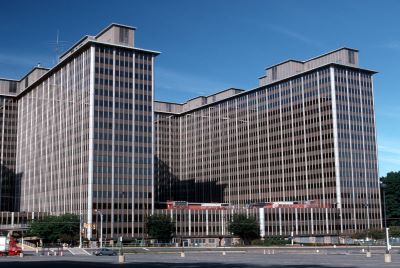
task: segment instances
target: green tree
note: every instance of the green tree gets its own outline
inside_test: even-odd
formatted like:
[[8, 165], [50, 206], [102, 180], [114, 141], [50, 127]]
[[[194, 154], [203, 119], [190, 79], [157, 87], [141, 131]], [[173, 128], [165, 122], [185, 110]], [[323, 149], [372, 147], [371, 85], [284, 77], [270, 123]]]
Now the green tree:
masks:
[[78, 215], [70, 214], [65, 214], [58, 216], [47, 216], [37, 220], [33, 221], [30, 225], [28, 230], [28, 234], [33, 236], [37, 236], [41, 238], [46, 242], [55, 242], [59, 240], [62, 242], [66, 242], [70, 243], [77, 240], [79, 236], [80, 227], [79, 226], [80, 221]]
[[[386, 198], [385, 202], [386, 204], [386, 217], [388, 226], [400, 226], [400, 172], [390, 172], [384, 177], [379, 178], [383, 184]], [[383, 206], [383, 200], [382, 202], [382, 209], [384, 209]], [[383, 194], [381, 198], [383, 199]]]
[[385, 238], [385, 234], [384, 230], [380, 229], [372, 229], [368, 230], [365, 230], [354, 233], [350, 236], [354, 239], [366, 239], [366, 237], [368, 237], [377, 240], [381, 240]]
[[259, 238], [259, 226], [257, 221], [256, 218], [252, 217], [247, 217], [246, 215], [242, 214], [236, 214], [238, 215], [233, 215], [228, 228], [231, 233], [237, 236], [239, 236], [245, 245], [249, 245], [250, 244], [252, 240]]
[[400, 226], [391, 226], [389, 232], [390, 236], [393, 237], [400, 237]]
[[170, 242], [173, 236], [174, 226], [169, 216], [165, 215], [152, 215], [146, 218], [146, 225], [147, 233], [150, 237], [158, 240], [158, 242], [166, 242], [164, 243]]

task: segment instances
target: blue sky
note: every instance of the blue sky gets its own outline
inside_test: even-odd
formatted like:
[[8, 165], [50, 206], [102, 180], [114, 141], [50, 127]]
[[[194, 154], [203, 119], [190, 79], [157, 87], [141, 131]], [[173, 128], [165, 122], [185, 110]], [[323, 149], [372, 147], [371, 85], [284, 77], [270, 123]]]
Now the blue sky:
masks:
[[263, 74], [265, 67], [290, 58], [303, 60], [343, 46], [360, 49], [360, 66], [380, 72], [374, 78], [380, 170], [380, 175], [400, 170], [400, 104], [400, 78], [400, 1], [346, 1], [342, 0], [328, 1], [292, 1], [224, 0], [116, 1], [63, 1], [3, 1], [0, 13], [0, 77], [19, 78], [39, 62], [48, 68], [54, 65], [56, 57], [54, 46], [58, 30], [65, 49], [86, 34], [94, 35], [110, 23], [115, 22], [136, 26], [136, 47], [162, 51], [156, 62], [156, 99], [160, 100], [181, 102], [201, 94], [206, 95], [230, 87], [249, 89], [257, 86], [257, 78]]

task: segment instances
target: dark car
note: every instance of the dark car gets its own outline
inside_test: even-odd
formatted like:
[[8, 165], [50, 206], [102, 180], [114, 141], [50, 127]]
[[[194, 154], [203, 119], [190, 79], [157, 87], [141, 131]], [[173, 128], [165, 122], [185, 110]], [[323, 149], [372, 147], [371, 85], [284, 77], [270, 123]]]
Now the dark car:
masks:
[[93, 253], [93, 254], [97, 256], [101, 256], [105, 255], [110, 256], [114, 256], [118, 254], [114, 251], [114, 250], [106, 248], [101, 248], [97, 250]]

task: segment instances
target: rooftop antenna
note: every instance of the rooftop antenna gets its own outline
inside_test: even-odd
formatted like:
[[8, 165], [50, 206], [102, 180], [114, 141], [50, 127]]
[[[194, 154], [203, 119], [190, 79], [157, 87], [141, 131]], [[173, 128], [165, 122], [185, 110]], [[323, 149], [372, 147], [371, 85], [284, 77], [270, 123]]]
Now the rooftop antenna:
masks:
[[55, 63], [56, 65], [59, 61], [59, 58], [68, 43], [67, 41], [60, 40], [60, 32], [58, 29], [56, 35], [56, 40], [54, 41], [49, 41], [48, 44], [51, 45], [56, 55]]

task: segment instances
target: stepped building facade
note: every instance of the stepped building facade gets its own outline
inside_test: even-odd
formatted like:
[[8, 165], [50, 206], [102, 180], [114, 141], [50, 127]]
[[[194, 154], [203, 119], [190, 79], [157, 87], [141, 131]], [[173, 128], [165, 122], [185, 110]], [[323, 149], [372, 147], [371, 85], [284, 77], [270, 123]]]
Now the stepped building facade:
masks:
[[[257, 206], [266, 207], [272, 203], [287, 210], [285, 216], [265, 216], [271, 223], [270, 231], [276, 235], [282, 234], [277, 227], [272, 231], [273, 222], [286, 221], [286, 235], [292, 232], [306, 234], [333, 234], [381, 227], [380, 194], [378, 176], [372, 76], [375, 72], [358, 67], [358, 50], [343, 48], [306, 61], [289, 60], [267, 68], [266, 75], [261, 77], [259, 88], [247, 91], [231, 89], [209, 96], [195, 98], [183, 104], [155, 102], [156, 117], [155, 122], [156, 137], [155, 170], [155, 196], [161, 201], [182, 199], [194, 202], [223, 202], [235, 207]], [[307, 208], [298, 204], [313, 204]]]
[[231, 88], [206, 97], [197, 97], [182, 104], [154, 101], [154, 61], [159, 52], [134, 47], [135, 27], [112, 24], [97, 35], [84, 37], [61, 56], [58, 64], [51, 69], [37, 67], [20, 80], [0, 79], [1, 180], [0, 189], [1, 210], [61, 214], [69, 212], [81, 215], [87, 238], [97, 239], [101, 213], [103, 217], [103, 236], [107, 239], [119, 237], [146, 238], [145, 218], [153, 214], [169, 214], [176, 225], [176, 236], [204, 238], [230, 237], [227, 226], [232, 214], [245, 213], [259, 218], [261, 235], [333, 236], [342, 233], [381, 227], [381, 208], [378, 176], [373, 89], [373, 71], [358, 67], [358, 50], [342, 48], [306, 61], [289, 60], [267, 68], [256, 89], [247, 90]]

